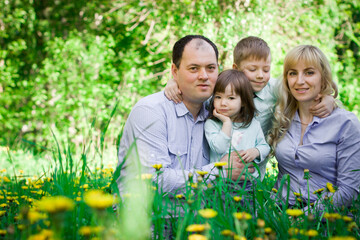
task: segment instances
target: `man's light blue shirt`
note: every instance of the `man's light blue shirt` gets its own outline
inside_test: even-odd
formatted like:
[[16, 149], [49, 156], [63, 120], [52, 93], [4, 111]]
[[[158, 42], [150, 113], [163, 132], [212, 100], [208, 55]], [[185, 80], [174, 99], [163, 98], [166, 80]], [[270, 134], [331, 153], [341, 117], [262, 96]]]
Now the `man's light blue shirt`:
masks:
[[[148, 172], [152, 173], [155, 171], [151, 166], [154, 164], [162, 164], [160, 179], [160, 184], [164, 192], [173, 192], [178, 189], [184, 187], [190, 171], [193, 173], [197, 170], [201, 170], [218, 174], [218, 172], [214, 165], [209, 163], [209, 148], [204, 136], [204, 125], [208, 112], [203, 105], [195, 121], [191, 114], [183, 103], [176, 104], [166, 98], [163, 92], [159, 92], [141, 99], [133, 108], [125, 125], [119, 149], [119, 165], [124, 158], [135, 139], [140, 162], [144, 172]], [[129, 175], [127, 168], [129, 164], [137, 164], [133, 159], [126, 162], [121, 172], [121, 176]], [[118, 181], [120, 192], [122, 191], [122, 182]]]

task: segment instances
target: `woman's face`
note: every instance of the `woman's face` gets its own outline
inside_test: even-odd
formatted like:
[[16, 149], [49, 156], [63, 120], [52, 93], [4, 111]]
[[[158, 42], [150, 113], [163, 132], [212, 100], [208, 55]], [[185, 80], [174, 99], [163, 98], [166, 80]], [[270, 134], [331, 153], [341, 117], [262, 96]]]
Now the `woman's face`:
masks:
[[290, 68], [287, 74], [287, 82], [291, 93], [297, 101], [302, 102], [310, 102], [314, 100], [319, 94], [321, 90], [321, 73], [318, 69], [313, 66], [304, 63], [304, 61], [299, 61], [294, 67]]

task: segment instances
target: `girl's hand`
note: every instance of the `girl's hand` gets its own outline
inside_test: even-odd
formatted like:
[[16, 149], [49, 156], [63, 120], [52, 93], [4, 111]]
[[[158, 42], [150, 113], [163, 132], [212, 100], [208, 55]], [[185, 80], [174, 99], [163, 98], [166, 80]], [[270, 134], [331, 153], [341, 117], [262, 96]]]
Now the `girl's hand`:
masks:
[[249, 148], [251, 149], [243, 150], [239, 151], [239, 154], [242, 159], [243, 159], [245, 163], [249, 163], [253, 161], [254, 161], [255, 158], [259, 157], [260, 153], [258, 149], [256, 148]]
[[170, 100], [175, 102], [176, 104], [182, 102], [182, 93], [180, 89], [178, 87], [177, 83], [174, 79], [170, 79], [167, 83], [164, 90], [165, 96]]
[[224, 123], [230, 122], [231, 123], [232, 123], [231, 119], [227, 116], [221, 114], [216, 111], [216, 109], [213, 110], [213, 115], [217, 118]]
[[319, 95], [315, 101], [321, 99], [321, 101], [310, 108], [310, 113], [311, 113], [315, 116], [322, 118], [329, 116], [332, 112], [336, 106], [335, 100], [333, 96], [327, 95], [323, 96]]

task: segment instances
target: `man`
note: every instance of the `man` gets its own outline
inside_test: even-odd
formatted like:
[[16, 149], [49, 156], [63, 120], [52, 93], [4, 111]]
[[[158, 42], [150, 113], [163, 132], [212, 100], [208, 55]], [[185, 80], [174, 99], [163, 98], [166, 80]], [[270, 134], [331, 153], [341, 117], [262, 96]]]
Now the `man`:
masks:
[[[164, 192], [174, 192], [178, 189], [184, 187], [190, 172], [196, 174], [195, 170], [206, 171], [213, 175], [218, 174], [218, 170], [214, 168], [214, 164], [209, 164], [209, 152], [207, 143], [204, 137], [204, 123], [208, 114], [203, 103], [211, 96], [218, 74], [218, 51], [216, 45], [208, 39], [199, 35], [188, 35], [176, 42], [173, 48], [173, 62], [171, 68], [172, 74], [183, 95], [183, 102], [178, 104], [168, 100], [162, 92], [155, 93], [140, 100], [133, 108], [125, 125], [119, 149], [119, 165], [125, 161], [121, 171], [121, 176], [129, 175], [129, 166], [141, 167], [143, 172], [154, 172], [153, 164], [162, 164], [162, 172], [159, 179], [160, 186]], [[233, 179], [237, 179], [244, 166], [237, 161], [233, 161], [233, 170], [231, 175]], [[123, 189], [123, 181], [118, 181], [120, 193]], [[226, 157], [221, 161], [228, 161]]]

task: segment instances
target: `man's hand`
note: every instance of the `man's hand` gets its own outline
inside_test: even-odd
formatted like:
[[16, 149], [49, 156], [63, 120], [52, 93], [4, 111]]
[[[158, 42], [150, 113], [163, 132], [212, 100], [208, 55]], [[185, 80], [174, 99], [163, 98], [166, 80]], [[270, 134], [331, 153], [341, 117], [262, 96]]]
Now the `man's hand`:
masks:
[[[313, 105], [310, 109], [310, 112], [315, 116], [322, 118], [329, 116], [332, 112], [336, 106], [335, 100], [333, 96], [327, 95], [323, 96], [319, 94], [319, 96], [314, 100], [319, 103], [317, 103]], [[317, 101], [322, 100], [319, 102]]]
[[174, 103], [179, 103], [183, 101], [181, 94], [182, 96], [182, 93], [178, 86], [177, 82], [173, 79], [170, 79], [165, 87], [164, 92], [166, 97], [170, 100], [176, 102]]
[[237, 181], [239, 178], [240, 176], [240, 180], [245, 180], [245, 175], [241, 173], [245, 173], [244, 168], [248, 167], [248, 171], [249, 173], [253, 173], [255, 170], [254, 166], [251, 163], [250, 165], [248, 164], [245, 165], [241, 160], [238, 153], [236, 152], [231, 152], [230, 156], [230, 158], [228, 154], [223, 157], [220, 161], [223, 162], [227, 162], [228, 164], [226, 169], [227, 175], [230, 178], [234, 181]]

